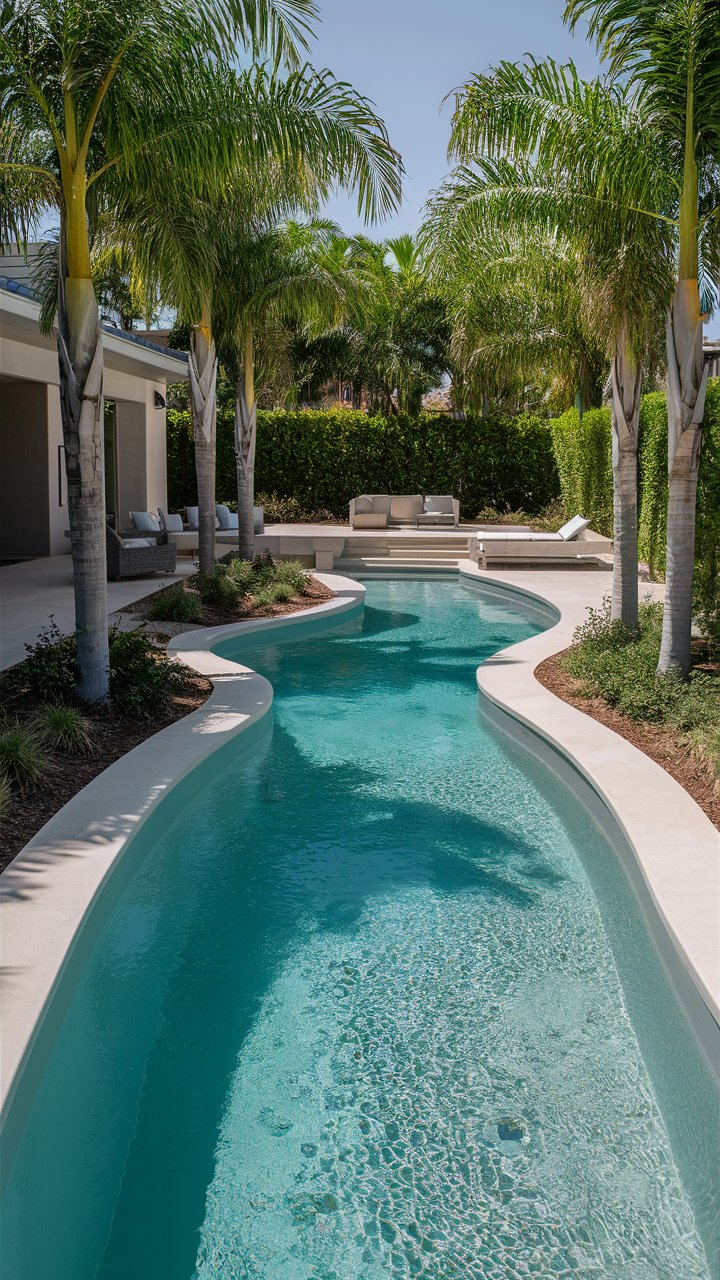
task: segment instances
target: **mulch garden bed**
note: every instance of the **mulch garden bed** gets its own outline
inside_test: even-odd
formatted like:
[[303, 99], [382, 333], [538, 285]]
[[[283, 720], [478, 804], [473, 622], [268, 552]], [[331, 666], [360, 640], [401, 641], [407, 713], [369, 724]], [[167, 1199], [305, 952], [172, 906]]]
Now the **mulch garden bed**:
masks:
[[[87, 784], [123, 755], [158, 731], [199, 708], [211, 693], [212, 683], [207, 679], [187, 669], [184, 686], [173, 691], [165, 710], [147, 721], [119, 715], [111, 710], [94, 707], [83, 708], [91, 740], [91, 748], [86, 752], [48, 752], [48, 767], [39, 785], [14, 793], [0, 823], [0, 872], [55, 813]], [[3, 709], [10, 721], [17, 720], [21, 723], [38, 710], [38, 699], [28, 694], [12, 691], [2, 682], [0, 686]]]
[[693, 798], [715, 825], [720, 829], [720, 785], [711, 764], [690, 751], [687, 744], [673, 727], [633, 720], [606, 704], [601, 697], [586, 697], [581, 693], [582, 683], [565, 671], [562, 665], [563, 652], [543, 661], [535, 670], [535, 676], [542, 685], [561, 699], [602, 723], [636, 746], [673, 776]]
[[[87, 753], [48, 752], [48, 766], [39, 785], [14, 792], [0, 822], [0, 872], [55, 813], [87, 784], [114, 762], [156, 732], [200, 707], [210, 694], [212, 686], [209, 680], [185, 668], [184, 686], [173, 692], [164, 712], [147, 720], [128, 717], [106, 708], [82, 708], [93, 743]], [[169, 639], [163, 625], [174, 631], [216, 626], [257, 618], [271, 617], [301, 611], [333, 598], [335, 594], [312, 576], [308, 576], [306, 590], [289, 601], [265, 606], [254, 605], [251, 599], [241, 600], [234, 609], [204, 606], [201, 620], [180, 628], [158, 621], [152, 623], [155, 643]], [[40, 706], [37, 697], [13, 687], [9, 671], [0, 676], [0, 696], [7, 723], [28, 722]], [[176, 588], [172, 585], [131, 604], [120, 611], [137, 619], [139, 624], [148, 617], [152, 603]], [[189, 577], [184, 584], [192, 589], [195, 580]]]
[[[254, 605], [251, 597], [241, 598], [236, 608], [223, 608], [204, 605], [200, 620], [189, 625], [186, 629], [217, 626], [259, 618], [264, 618], [293, 613], [307, 609], [334, 598], [335, 593], [312, 576], [308, 576], [303, 594], [293, 597], [290, 601], [263, 606]], [[148, 618], [153, 605], [159, 600], [176, 590], [177, 584], [172, 584], [124, 607], [119, 612], [136, 617], [140, 620]], [[182, 582], [185, 589], [193, 590], [197, 584], [197, 576], [193, 575]], [[164, 623], [160, 620], [153, 623], [161, 632]]]

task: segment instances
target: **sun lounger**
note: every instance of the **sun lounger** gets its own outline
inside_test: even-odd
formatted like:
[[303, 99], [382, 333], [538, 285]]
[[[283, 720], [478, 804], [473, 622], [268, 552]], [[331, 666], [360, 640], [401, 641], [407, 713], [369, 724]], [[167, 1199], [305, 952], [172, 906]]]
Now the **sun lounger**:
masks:
[[519, 562], [525, 563], [563, 561], [591, 558], [606, 557], [612, 553], [612, 540], [589, 529], [589, 523], [583, 516], [576, 516], [556, 532], [519, 532], [500, 529], [480, 532], [469, 539], [469, 556], [483, 567], [490, 563]]

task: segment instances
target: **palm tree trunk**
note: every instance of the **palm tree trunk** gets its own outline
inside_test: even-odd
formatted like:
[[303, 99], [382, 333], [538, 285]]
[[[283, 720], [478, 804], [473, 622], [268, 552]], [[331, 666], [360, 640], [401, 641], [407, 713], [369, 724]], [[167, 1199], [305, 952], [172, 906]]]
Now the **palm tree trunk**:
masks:
[[[68, 508], [73, 569], [78, 669], [77, 696], [90, 703], [106, 699], [109, 692], [109, 669], [105, 513], [101, 411], [103, 383], [103, 354], [97, 304], [90, 272], [84, 204], [68, 215], [75, 224], [68, 229], [63, 218], [58, 293], [58, 349], [61, 411], [68, 493]], [[67, 251], [68, 237], [75, 251], [70, 256]]]
[[692, 586], [694, 561], [696, 497], [707, 376], [702, 347], [702, 326], [697, 299], [697, 281], [680, 280], [666, 324], [668, 368], [668, 474], [669, 480], [666, 565], [666, 589], [662, 636], [658, 670], [665, 673], [674, 668], [684, 675], [689, 674], [691, 654]]
[[699, 200], [698, 172], [695, 146], [693, 66], [688, 60], [683, 180], [679, 216], [678, 279], [672, 304], [666, 321], [668, 428], [668, 473], [669, 481], [666, 564], [666, 590], [658, 671], [665, 672], [675, 669], [687, 677], [690, 668], [696, 496], [707, 376], [702, 347], [702, 322], [698, 284], [699, 240], [698, 218]]
[[614, 528], [613, 582], [611, 616], [632, 630], [638, 625], [638, 519], [637, 464], [642, 373], [630, 353], [622, 331], [611, 366], [612, 403], [612, 445]]
[[254, 354], [253, 335], [250, 329], [246, 335], [243, 354], [243, 367], [236, 384], [235, 414], [235, 442], [238, 514], [238, 544], [240, 557], [252, 560], [254, 553], [254, 473], [256, 438], [257, 409], [254, 388]]
[[215, 537], [216, 421], [216, 390], [217, 362], [215, 346], [207, 322], [203, 322], [191, 330], [190, 347], [188, 364], [198, 497], [199, 551], [199, 567], [201, 573], [210, 574], [215, 564]]

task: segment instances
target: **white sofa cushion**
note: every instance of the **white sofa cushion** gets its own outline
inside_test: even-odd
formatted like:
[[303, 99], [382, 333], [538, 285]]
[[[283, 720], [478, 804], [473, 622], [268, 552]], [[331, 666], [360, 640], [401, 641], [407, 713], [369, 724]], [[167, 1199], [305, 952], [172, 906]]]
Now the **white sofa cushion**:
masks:
[[390, 502], [390, 516], [392, 520], [415, 520], [416, 516], [423, 510], [423, 500], [421, 495], [392, 495]]
[[579, 515], [577, 515], [569, 521], [558, 531], [558, 535], [562, 540], [567, 541], [574, 539], [585, 529], [589, 526], [589, 520]]
[[157, 545], [154, 539], [138, 538], [127, 538], [122, 540], [122, 546], [126, 549], [133, 549], [143, 547], [153, 547]]
[[354, 499], [354, 508], [355, 514], [373, 514], [374, 506], [372, 498], [366, 495], [361, 495]]
[[149, 512], [131, 511], [130, 516], [134, 527], [140, 532], [159, 532], [161, 527], [158, 518], [153, 514]]

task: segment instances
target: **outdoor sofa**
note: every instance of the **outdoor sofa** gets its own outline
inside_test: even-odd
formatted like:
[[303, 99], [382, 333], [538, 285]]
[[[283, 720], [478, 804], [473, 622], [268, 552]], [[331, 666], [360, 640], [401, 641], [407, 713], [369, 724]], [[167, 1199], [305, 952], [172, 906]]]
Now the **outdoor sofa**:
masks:
[[427, 525], [457, 525], [459, 521], [459, 501], [450, 495], [376, 495], [362, 494], [349, 502], [349, 520], [353, 529], [384, 529], [410, 526], [417, 528]]
[[173, 573], [176, 567], [176, 550], [175, 546], [159, 541], [152, 537], [121, 537], [109, 524], [106, 528], [106, 553], [107, 573], [109, 580], [116, 580], [123, 577], [142, 576], [158, 572]]
[[611, 539], [589, 529], [589, 521], [577, 514], [557, 532], [514, 531], [501, 529], [478, 532], [469, 538], [469, 557], [485, 568], [490, 563], [520, 562], [524, 563], [569, 561], [584, 558], [606, 557], [612, 554], [613, 545]]
[[[145, 536], [154, 536], [175, 546], [178, 553], [185, 552], [195, 556], [199, 551], [198, 506], [188, 506], [186, 510], [186, 519], [179, 513], [165, 513], [161, 507], [156, 514], [152, 512], [130, 512], [133, 529]], [[216, 504], [216, 544], [232, 545], [237, 542], [238, 516], [222, 504]], [[253, 507], [255, 533], [262, 533], [264, 529], [264, 512], [262, 507]]]

